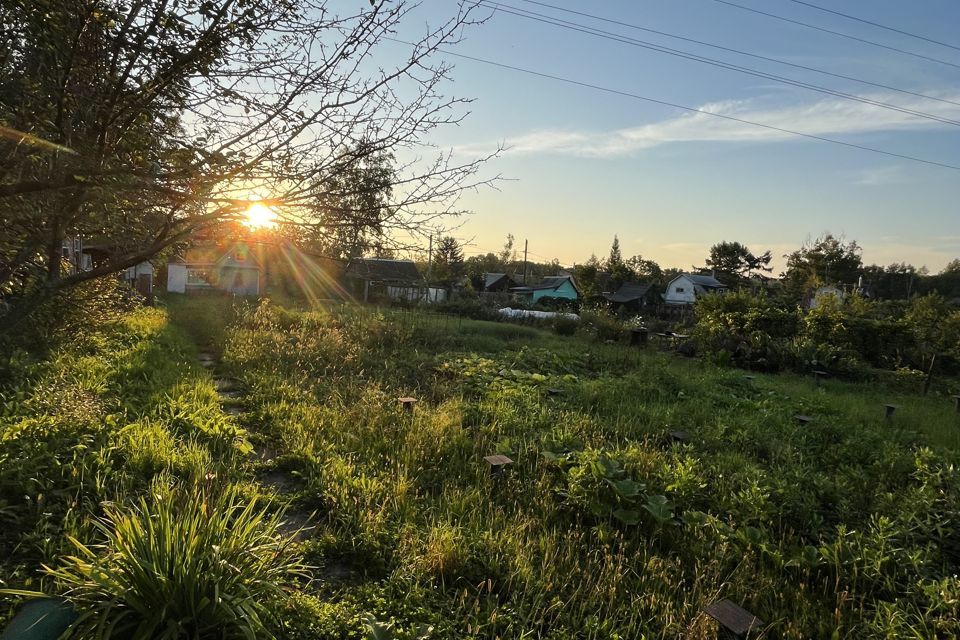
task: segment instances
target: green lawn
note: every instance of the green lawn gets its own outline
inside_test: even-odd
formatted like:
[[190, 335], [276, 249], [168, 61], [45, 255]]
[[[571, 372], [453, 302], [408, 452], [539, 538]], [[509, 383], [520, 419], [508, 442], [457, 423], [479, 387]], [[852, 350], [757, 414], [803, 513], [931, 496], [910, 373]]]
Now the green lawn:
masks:
[[[36, 373], [23, 401], [0, 421], [0, 512], [16, 522], [1, 539], [9, 548], [0, 576], [10, 586], [37, 588], [38, 563], [57, 564], [70, 547], [64, 533], [95, 543], [106, 534], [88, 523], [103, 514], [102, 500], [126, 506], [158, 486], [204, 487], [212, 474], [235, 495], [281, 510], [289, 532], [305, 525], [292, 548], [309, 568], [291, 574], [289, 597], [276, 601], [280, 619], [266, 625], [282, 638], [362, 638], [368, 625], [394, 625], [380, 637], [431, 638], [714, 638], [717, 626], [700, 611], [719, 597], [738, 602], [768, 623], [754, 638], [946, 638], [960, 635], [960, 485], [955, 468], [960, 448], [960, 419], [948, 398], [894, 394], [879, 387], [828, 380], [820, 389], [798, 375], [754, 376], [666, 353], [598, 342], [587, 336], [561, 337], [537, 328], [405, 312], [337, 307], [313, 311], [233, 304], [228, 298], [201, 297], [170, 300], [167, 312], [143, 311], [88, 349], [93, 373], [82, 384], [94, 404], [91, 427], [70, 431], [50, 416], [44, 428], [58, 433], [60, 465], [87, 469], [82, 491], [54, 473], [47, 493], [68, 487], [53, 514], [13, 496], [33, 486], [27, 463], [8, 471], [7, 462], [47, 447], [10, 436], [43, 412], [31, 403], [50, 375], [60, 384], [87, 369], [74, 353]], [[246, 394], [217, 401], [212, 375], [239, 379]], [[223, 357], [213, 375], [196, 365], [196, 347]], [[503, 453], [513, 460], [500, 477], [492, 477], [484, 456]], [[402, 411], [400, 395], [418, 398], [413, 414]], [[890, 422], [883, 419], [885, 402], [900, 406]], [[39, 583], [50, 593], [64, 585], [46, 577]], [[672, 443], [670, 431], [686, 431], [687, 443]], [[140, 353], [145, 360], [130, 359], [122, 344]], [[814, 418], [806, 427], [796, 423], [797, 413]]]

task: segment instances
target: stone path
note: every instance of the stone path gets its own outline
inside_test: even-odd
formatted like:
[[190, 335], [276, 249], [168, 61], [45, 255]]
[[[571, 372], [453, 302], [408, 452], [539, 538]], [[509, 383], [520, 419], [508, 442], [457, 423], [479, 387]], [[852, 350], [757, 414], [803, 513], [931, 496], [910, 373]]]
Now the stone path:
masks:
[[[199, 353], [198, 358], [200, 365], [212, 373], [214, 385], [219, 395], [224, 412], [237, 420], [250, 413], [241, 403], [247, 392], [245, 386], [241, 380], [231, 377], [217, 375], [218, 359], [214, 353], [204, 350]], [[304, 541], [311, 537], [315, 527], [311, 525], [311, 514], [301, 511], [288, 510], [284, 516], [280, 531], [284, 536], [292, 536], [295, 541]], [[257, 481], [266, 488], [282, 496], [291, 494], [296, 490], [298, 482], [288, 472], [280, 470], [270, 470], [258, 476]], [[271, 446], [265, 443], [254, 447], [258, 461], [269, 465], [277, 456], [277, 451]]]

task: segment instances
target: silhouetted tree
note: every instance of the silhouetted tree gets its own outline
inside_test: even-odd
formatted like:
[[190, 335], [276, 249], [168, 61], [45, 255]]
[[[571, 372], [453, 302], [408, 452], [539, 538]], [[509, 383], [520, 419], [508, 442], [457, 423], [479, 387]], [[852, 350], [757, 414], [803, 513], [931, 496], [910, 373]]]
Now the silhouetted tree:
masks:
[[771, 252], [767, 251], [762, 254], [755, 255], [744, 245], [738, 242], [730, 242], [724, 241], [712, 246], [706, 262], [707, 269], [716, 272], [716, 277], [729, 286], [737, 286], [754, 271], [770, 271], [769, 264], [772, 258]]
[[446, 284], [451, 284], [465, 274], [463, 252], [459, 242], [451, 236], [446, 236], [439, 239], [434, 252], [434, 262], [433, 266], [434, 280]]
[[[448, 154], [393, 168], [390, 192], [368, 169], [397, 149], [411, 149], [438, 127], [461, 121], [463, 100], [443, 95], [451, 67], [433, 55], [460, 40], [464, 27], [474, 23], [477, 3], [457, 2], [446, 19], [426, 30], [402, 53], [386, 38], [398, 32], [410, 16], [413, 2], [377, 0], [356, 4], [317, 0], [93, 1], [32, 0], [0, 3], [0, 118], [6, 134], [0, 139], [0, 295], [3, 301], [0, 330], [17, 325], [59, 292], [144, 261], [203, 228], [242, 217], [251, 198], [267, 198], [285, 224], [312, 226], [318, 234], [353, 234], [370, 227], [390, 230], [393, 244], [412, 236], [414, 245], [446, 215], [457, 214], [457, 195], [485, 181], [473, 178], [483, 159], [455, 163]], [[92, 270], [67, 271], [61, 262], [62, 243], [71, 236], [108, 238], [113, 248]], [[366, 178], [373, 178], [373, 189], [384, 197], [375, 208], [363, 203]], [[359, 182], [349, 174], [368, 172]]]
[[828, 233], [814, 241], [806, 243], [799, 249], [784, 256], [788, 262], [783, 276], [785, 294], [798, 301], [803, 298], [807, 290], [821, 284], [855, 284], [862, 270], [861, 247], [854, 241], [847, 242]]

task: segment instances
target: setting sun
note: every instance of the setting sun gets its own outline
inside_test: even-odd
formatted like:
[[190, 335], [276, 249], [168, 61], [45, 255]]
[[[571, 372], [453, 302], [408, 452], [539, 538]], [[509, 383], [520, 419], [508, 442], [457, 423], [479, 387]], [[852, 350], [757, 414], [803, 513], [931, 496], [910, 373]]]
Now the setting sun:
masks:
[[269, 206], [259, 202], [252, 202], [249, 206], [246, 212], [246, 217], [245, 224], [252, 229], [271, 227], [275, 224], [276, 214]]

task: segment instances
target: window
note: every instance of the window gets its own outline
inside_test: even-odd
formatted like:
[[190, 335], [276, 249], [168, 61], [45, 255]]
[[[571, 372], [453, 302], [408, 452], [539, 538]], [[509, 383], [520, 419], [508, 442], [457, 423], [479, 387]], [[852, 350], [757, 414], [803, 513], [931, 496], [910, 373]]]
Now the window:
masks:
[[203, 269], [187, 269], [187, 285], [194, 285], [203, 286], [210, 285], [209, 272]]
[[676, 287], [675, 290], [676, 293], [684, 293], [685, 289], [682, 287]]

